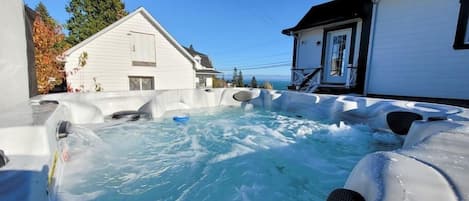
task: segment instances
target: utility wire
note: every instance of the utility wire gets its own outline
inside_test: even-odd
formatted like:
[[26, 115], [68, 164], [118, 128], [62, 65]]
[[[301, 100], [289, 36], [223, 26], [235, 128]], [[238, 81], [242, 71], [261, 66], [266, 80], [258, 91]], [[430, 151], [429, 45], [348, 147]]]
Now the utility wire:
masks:
[[235, 65], [239, 65], [240, 62], [243, 62], [248, 59], [252, 61], [256, 61], [261, 60], [270, 59], [270, 57], [289, 57], [284, 59], [291, 59], [292, 54], [291, 51], [284, 51], [282, 52], [274, 53], [266, 55], [264, 55], [250, 54], [249, 56], [240, 58], [234, 58], [226, 60], [218, 60], [224, 62], [217, 62], [219, 63], [223, 63], [227, 65], [231, 65], [231, 64]]
[[292, 62], [289, 60], [282, 60], [284, 61], [279, 61], [267, 63], [255, 64], [251, 65], [235, 66], [229, 66], [219, 67], [219, 69], [223, 69], [230, 68], [232, 69], [234, 67], [240, 68], [247, 67], [258, 67], [274, 65], [283, 64], [289, 64]]
[[[237, 68], [237, 70], [246, 71], [250, 70], [265, 69], [275, 68], [284, 67], [289, 67], [292, 65], [290, 64], [276, 64], [278, 65], [273, 65], [258, 67], [241, 68]], [[233, 70], [217, 70], [223, 72], [228, 72]]]
[[278, 45], [279, 41], [279, 39], [271, 39], [273, 40], [268, 40], [263, 42], [251, 43], [241, 46], [233, 46], [229, 48], [219, 48], [215, 51], [210, 52], [211, 55], [223, 56], [226, 55], [235, 55], [252, 54], [253, 51], [262, 51], [273, 47], [274, 46]]

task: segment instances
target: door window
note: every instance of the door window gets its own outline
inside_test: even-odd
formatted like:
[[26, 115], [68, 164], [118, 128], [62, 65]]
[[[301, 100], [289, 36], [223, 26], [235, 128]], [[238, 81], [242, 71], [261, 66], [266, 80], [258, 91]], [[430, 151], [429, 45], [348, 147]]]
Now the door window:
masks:
[[326, 83], [335, 83], [339, 84], [346, 83], [347, 75], [347, 69], [351, 55], [351, 50], [353, 34], [353, 28], [346, 28], [348, 29], [343, 29], [325, 32], [326, 41], [325, 45], [324, 68], [324, 78], [323, 78]]
[[344, 59], [346, 48], [347, 35], [336, 35], [338, 36], [333, 36], [332, 43], [332, 47], [331, 54], [332, 58], [330, 60], [330, 64], [331, 68], [330, 73], [331, 76], [342, 76], [343, 74], [345, 61]]
[[456, 35], [453, 47], [456, 49], [469, 49], [469, 0], [460, 0], [461, 4], [459, 16], [457, 25], [456, 34]]

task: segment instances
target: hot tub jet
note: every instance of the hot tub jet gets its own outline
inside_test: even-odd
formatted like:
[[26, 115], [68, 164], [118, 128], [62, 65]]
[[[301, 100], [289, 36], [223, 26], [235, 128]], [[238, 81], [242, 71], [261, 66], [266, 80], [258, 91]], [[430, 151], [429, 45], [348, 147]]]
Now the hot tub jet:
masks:
[[71, 123], [68, 121], [61, 121], [58, 123], [56, 135], [57, 140], [67, 137], [71, 132]]

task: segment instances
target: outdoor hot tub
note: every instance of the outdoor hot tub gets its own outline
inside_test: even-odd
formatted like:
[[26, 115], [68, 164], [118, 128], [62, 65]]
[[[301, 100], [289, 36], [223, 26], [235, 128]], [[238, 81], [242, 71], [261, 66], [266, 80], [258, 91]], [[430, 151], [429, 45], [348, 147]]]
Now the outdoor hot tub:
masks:
[[233, 89], [206, 89], [59, 94], [35, 97], [29, 102], [3, 112], [0, 116], [0, 147], [7, 162], [0, 170], [0, 200], [325, 200], [334, 189], [343, 188], [359, 193], [365, 200], [469, 200], [468, 150], [464, 148], [469, 144], [469, 113], [467, 109], [445, 105], [359, 97], [310, 94], [282, 91], [237, 88]]

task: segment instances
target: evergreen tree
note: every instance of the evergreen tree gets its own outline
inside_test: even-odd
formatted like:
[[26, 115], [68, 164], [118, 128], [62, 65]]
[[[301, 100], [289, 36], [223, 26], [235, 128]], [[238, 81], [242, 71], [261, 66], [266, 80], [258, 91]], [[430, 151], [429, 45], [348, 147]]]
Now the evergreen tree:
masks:
[[244, 87], [243, 78], [242, 72], [240, 69], [238, 77], [238, 86], [240, 87]]
[[40, 1], [36, 7], [35, 10], [41, 18], [44, 23], [52, 27], [57, 27], [58, 25], [58, 24], [50, 15], [47, 9], [44, 4]]
[[239, 83], [238, 78], [238, 72], [236, 66], [234, 69], [232, 81], [233, 86], [236, 87], [238, 84]]
[[71, 16], [64, 27], [69, 31], [69, 35], [67, 38], [67, 40], [70, 44], [75, 45], [108, 26], [126, 15], [125, 7], [124, 3], [120, 0], [70, 0], [69, 4], [66, 8], [66, 10]]
[[257, 81], [255, 77], [256, 76], [253, 76], [251, 82], [251, 87], [253, 88], [257, 88]]

